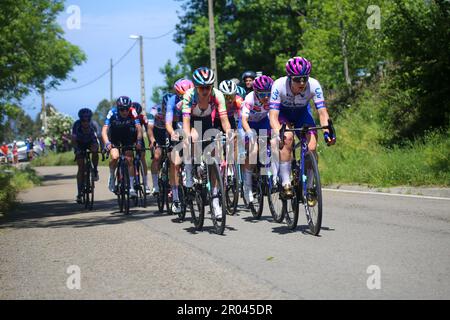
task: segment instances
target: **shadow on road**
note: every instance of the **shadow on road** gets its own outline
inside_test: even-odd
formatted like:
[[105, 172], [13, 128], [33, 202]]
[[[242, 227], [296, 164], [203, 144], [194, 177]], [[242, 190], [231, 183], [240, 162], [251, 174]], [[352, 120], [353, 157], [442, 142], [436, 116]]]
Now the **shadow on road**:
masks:
[[43, 182], [51, 181], [66, 180], [72, 180], [76, 179], [76, 174], [71, 175], [61, 174], [51, 174], [47, 175], [42, 175]]
[[[196, 230], [194, 226], [192, 226], [190, 227], [182, 229], [186, 231], [189, 233], [193, 234], [197, 234], [207, 232], [210, 234], [216, 234], [216, 232], [214, 226], [204, 226], [201, 231]], [[227, 231], [237, 231], [237, 229], [233, 227], [227, 226], [225, 226], [225, 230], [222, 236], [226, 236], [227, 235]]]
[[[301, 231], [302, 234], [311, 235], [308, 225], [302, 225], [296, 226], [298, 227], [293, 230], [289, 229], [286, 225], [280, 225], [280, 226], [272, 228], [272, 233], [277, 233], [281, 235], [288, 234]], [[332, 229], [328, 227], [321, 227], [321, 231], [335, 231], [335, 229]], [[317, 237], [321, 237], [320, 233]]]
[[252, 216], [249, 216], [242, 218], [244, 221], [251, 223], [256, 223], [262, 221], [266, 221], [273, 222], [273, 218], [270, 216], [262, 216], [258, 219], [256, 219]]
[[[118, 212], [117, 200], [112, 199], [94, 202], [94, 211], [86, 211], [83, 206], [71, 201], [53, 200], [20, 204], [15, 210], [10, 213], [0, 221], [0, 229], [11, 228], [19, 229], [24, 228], [58, 228], [71, 227], [75, 228], [94, 227], [100, 225], [117, 224], [137, 220], [167, 216], [167, 213], [162, 214], [155, 210], [148, 208], [142, 208], [131, 206], [129, 216]], [[109, 211], [108, 215], [103, 211]], [[150, 200], [148, 205], [153, 204]]]

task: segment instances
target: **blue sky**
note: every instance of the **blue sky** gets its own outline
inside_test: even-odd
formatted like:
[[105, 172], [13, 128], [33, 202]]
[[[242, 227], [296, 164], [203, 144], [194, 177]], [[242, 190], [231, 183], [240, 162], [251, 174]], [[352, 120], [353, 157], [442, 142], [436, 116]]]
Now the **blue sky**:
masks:
[[[137, 41], [129, 38], [132, 33], [146, 37], [153, 37], [162, 35], [174, 29], [179, 20], [177, 11], [181, 11], [181, 3], [173, 0], [130, 0], [126, 1], [118, 0], [107, 1], [67, 0], [65, 4], [67, 8], [72, 5], [79, 6], [81, 13], [81, 20], [80, 29], [68, 29], [67, 20], [71, 17], [70, 13], [64, 12], [59, 16], [58, 21], [65, 31], [65, 38], [82, 49], [87, 56], [87, 61], [74, 69], [68, 78], [75, 78], [78, 82], [68, 81], [63, 82], [59, 89], [66, 89], [80, 86], [94, 79], [109, 68], [111, 58], [116, 61]], [[110, 96], [110, 78], [109, 73], [93, 84], [81, 89], [69, 91], [61, 91], [53, 90], [46, 93], [46, 102], [52, 103], [59, 111], [75, 117], [79, 108], [86, 107], [94, 109], [101, 100]], [[172, 62], [177, 62], [176, 53], [182, 49], [172, 41], [174, 32], [169, 35], [156, 40], [144, 39], [144, 58], [146, 94], [147, 106], [151, 106], [150, 99], [153, 87], [163, 83], [163, 77], [158, 71], [170, 58]], [[113, 69], [113, 96], [128, 95], [132, 100], [140, 101], [140, 82], [139, 45], [137, 44], [127, 56]], [[26, 112], [34, 118], [41, 108], [41, 99], [37, 94], [32, 94], [23, 101], [23, 106]]]

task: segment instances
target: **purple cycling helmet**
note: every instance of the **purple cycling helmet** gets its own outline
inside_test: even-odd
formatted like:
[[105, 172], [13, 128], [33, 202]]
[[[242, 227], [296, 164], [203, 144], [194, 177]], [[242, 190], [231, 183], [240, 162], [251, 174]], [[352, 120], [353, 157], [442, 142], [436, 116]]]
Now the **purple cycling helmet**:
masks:
[[262, 75], [258, 77], [253, 81], [253, 87], [254, 91], [270, 91], [273, 83], [274, 82], [273, 79], [268, 76], [264, 75]]
[[305, 58], [301, 57], [294, 57], [290, 59], [289, 59], [287, 63], [286, 64], [286, 71], [288, 76], [309, 76], [312, 67], [310, 62]]

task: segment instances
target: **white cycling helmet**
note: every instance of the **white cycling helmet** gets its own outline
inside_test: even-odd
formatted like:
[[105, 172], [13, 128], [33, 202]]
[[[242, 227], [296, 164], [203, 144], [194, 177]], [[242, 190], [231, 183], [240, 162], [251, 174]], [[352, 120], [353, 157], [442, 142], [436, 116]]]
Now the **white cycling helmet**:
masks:
[[231, 80], [224, 80], [219, 84], [219, 88], [221, 92], [225, 95], [232, 95], [236, 94], [237, 90], [237, 86], [236, 83]]

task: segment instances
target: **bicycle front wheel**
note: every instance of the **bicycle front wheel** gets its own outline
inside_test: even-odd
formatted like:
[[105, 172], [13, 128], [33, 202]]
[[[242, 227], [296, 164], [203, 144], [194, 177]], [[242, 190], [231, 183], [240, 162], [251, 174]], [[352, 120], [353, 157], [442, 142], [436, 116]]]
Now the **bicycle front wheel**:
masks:
[[225, 173], [224, 181], [226, 181], [225, 191], [226, 197], [227, 210], [228, 214], [233, 215], [236, 213], [239, 196], [239, 188], [238, 173], [236, 170], [236, 165], [229, 164]]
[[204, 205], [202, 193], [202, 190], [196, 186], [194, 189], [194, 194], [190, 195], [188, 195], [187, 207], [191, 214], [192, 220], [194, 224], [196, 230], [199, 231], [202, 229], [204, 222]]
[[130, 212], [130, 181], [129, 176], [128, 167], [124, 166], [123, 171], [123, 182], [122, 180], [123, 186], [122, 190], [123, 194], [122, 195], [124, 210], [125, 215], [128, 215]]
[[307, 179], [306, 188], [303, 192], [305, 212], [307, 220], [308, 225], [311, 233], [316, 236], [320, 233], [322, 221], [322, 197], [320, 177], [318, 168], [318, 164], [315, 156], [312, 152], [308, 151], [305, 155], [305, 171]]
[[[184, 186], [180, 184], [178, 187], [178, 194], [180, 202], [181, 210], [178, 214], [179, 220], [181, 222], [185, 220], [186, 210], [186, 195], [185, 188]], [[180, 180], [180, 183], [182, 183], [182, 180]], [[181, 179], [181, 174], [180, 177]]]
[[[209, 166], [209, 180], [211, 188], [214, 184], [212, 183], [213, 179], [211, 178], [215, 177], [216, 181], [217, 194], [215, 196], [212, 191], [213, 190], [208, 191], [211, 192], [209, 196], [210, 202], [210, 212], [214, 227], [217, 234], [222, 235], [224, 231], [226, 222], [226, 215], [227, 211], [226, 206], [226, 202], [224, 188], [222, 178], [220, 174], [219, 166], [217, 164], [213, 164]], [[217, 209], [214, 208], [214, 202], [218, 203]], [[215, 213], [216, 210], [220, 211]], [[215, 201], [217, 198], [218, 202]]]

